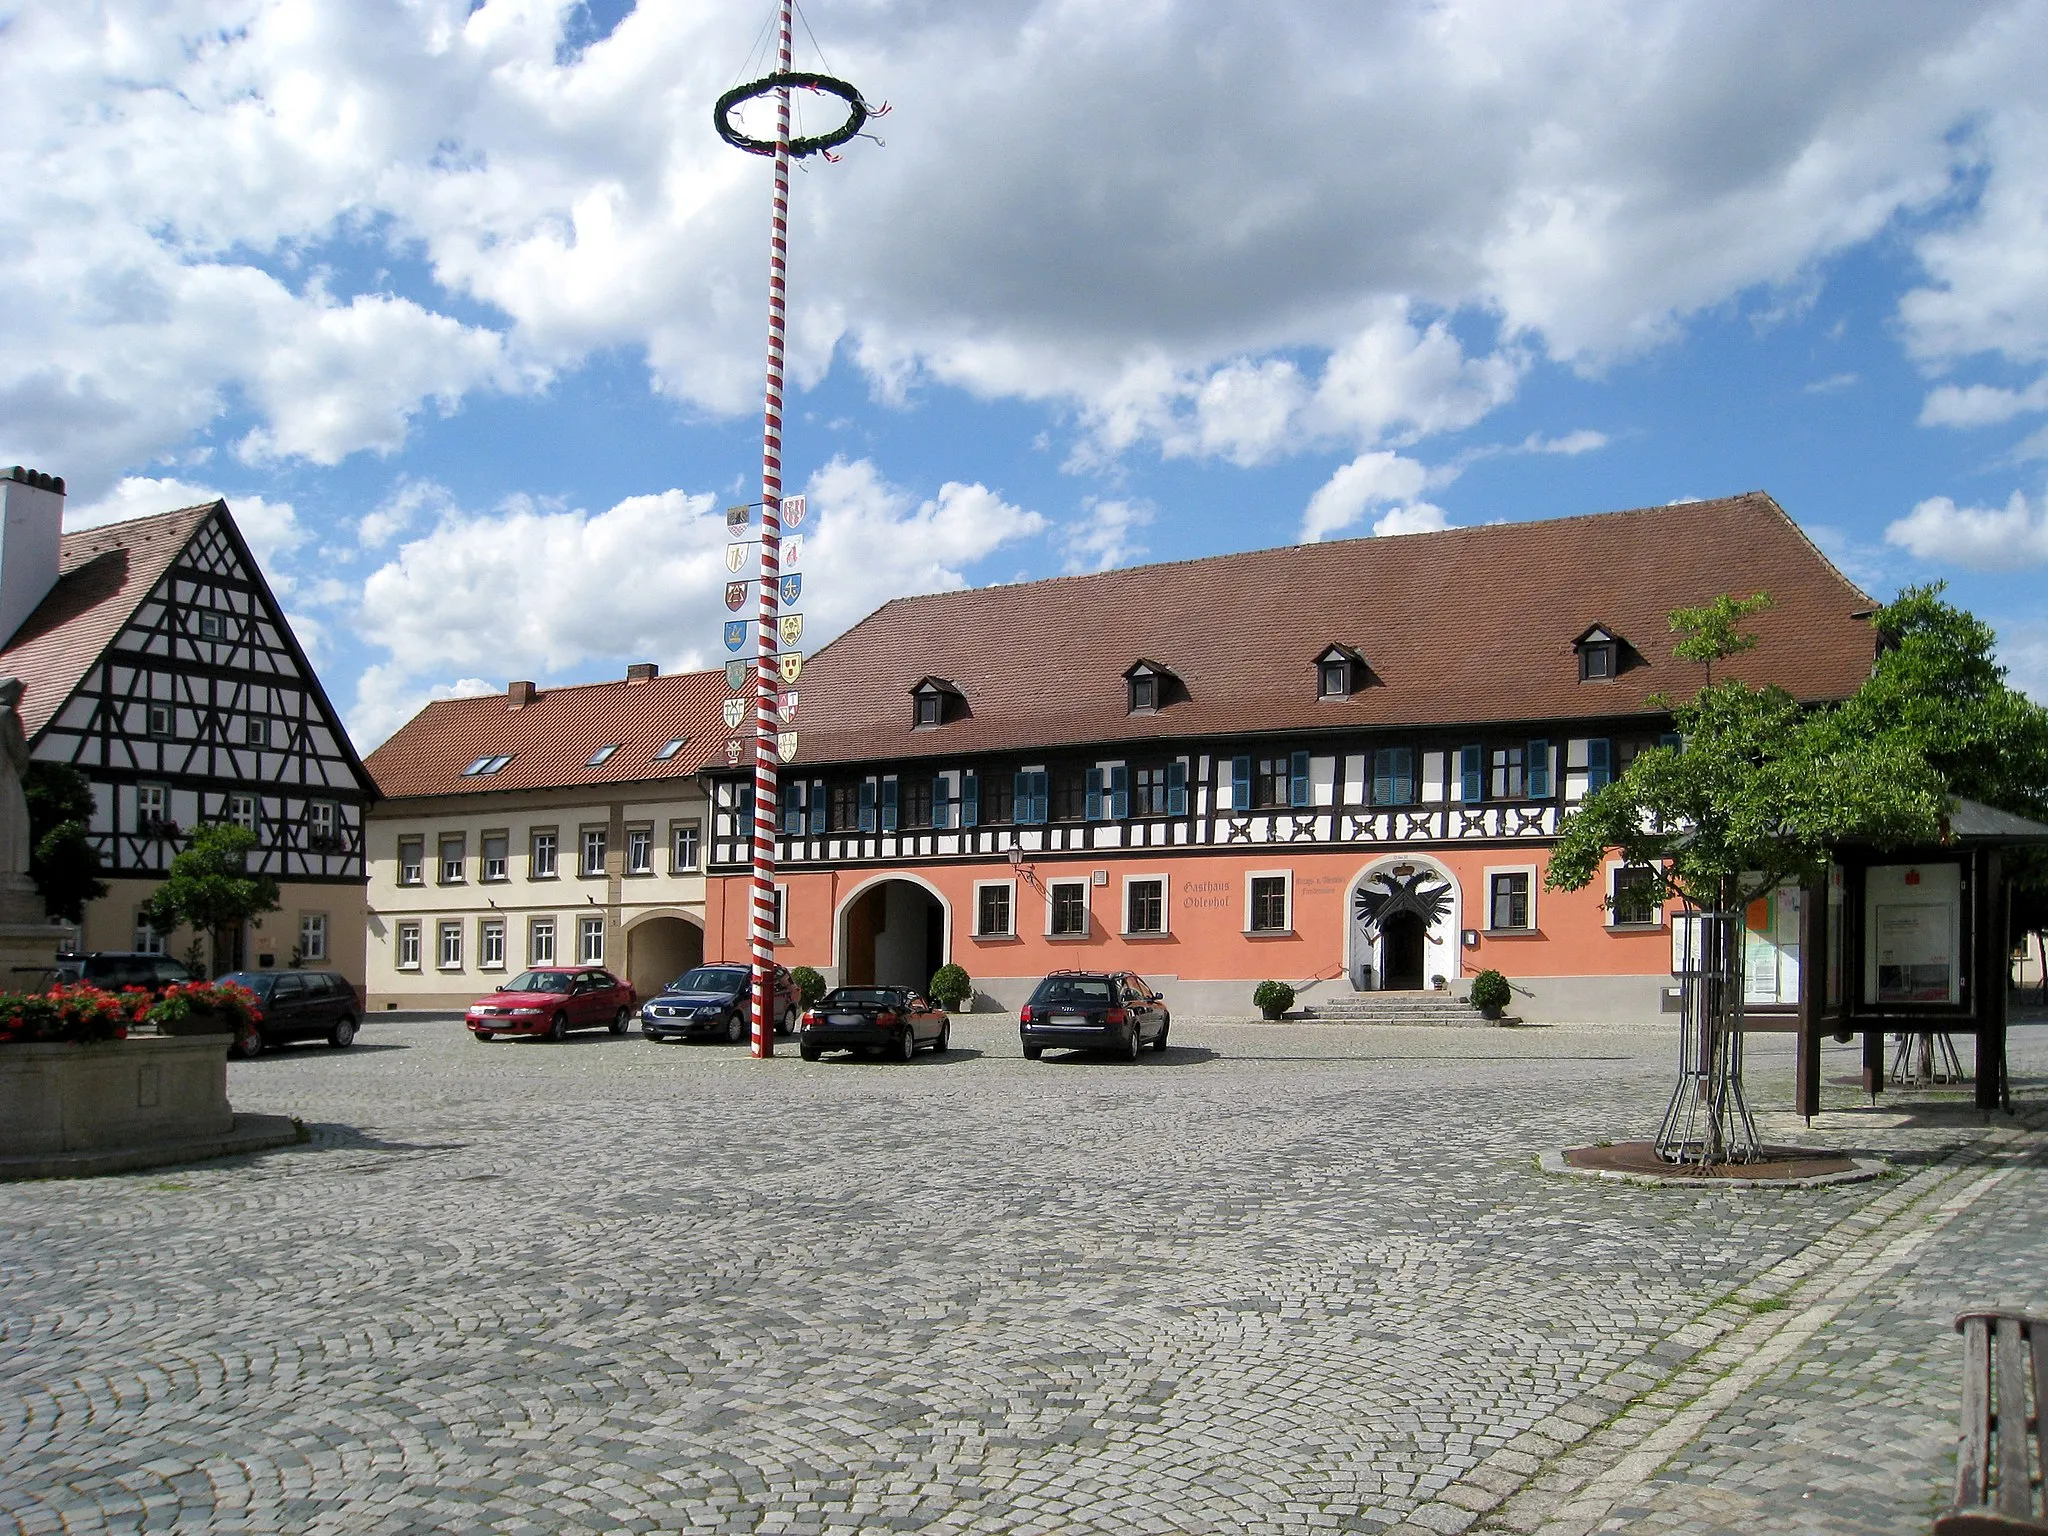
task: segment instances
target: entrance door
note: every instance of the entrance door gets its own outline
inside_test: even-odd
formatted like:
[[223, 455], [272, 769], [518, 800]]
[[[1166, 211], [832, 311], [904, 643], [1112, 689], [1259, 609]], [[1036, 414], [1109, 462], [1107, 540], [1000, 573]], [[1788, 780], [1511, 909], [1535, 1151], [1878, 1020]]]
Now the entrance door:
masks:
[[1388, 915], [1382, 925], [1382, 943], [1384, 978], [1382, 985], [1385, 990], [1420, 990], [1424, 987], [1426, 930], [1421, 915], [1405, 911]]

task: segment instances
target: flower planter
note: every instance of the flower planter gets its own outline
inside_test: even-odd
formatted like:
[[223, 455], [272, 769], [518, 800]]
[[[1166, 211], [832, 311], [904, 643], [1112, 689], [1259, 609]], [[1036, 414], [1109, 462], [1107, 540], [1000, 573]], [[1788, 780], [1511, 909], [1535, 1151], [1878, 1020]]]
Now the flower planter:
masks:
[[1266, 1007], [1261, 1010], [1262, 1016], [1266, 1021], [1283, 1021], [1287, 1011], [1284, 1007]]
[[225, 1013], [217, 1010], [192, 1008], [183, 1019], [159, 1021], [158, 1028], [161, 1034], [170, 1037], [189, 1037], [209, 1035], [233, 1035], [236, 1025]]
[[234, 1122], [226, 1091], [226, 1056], [230, 1038], [224, 1030], [201, 1037], [135, 1038], [94, 1043], [11, 1044], [0, 1047], [0, 1156], [27, 1156], [182, 1141], [228, 1133]]

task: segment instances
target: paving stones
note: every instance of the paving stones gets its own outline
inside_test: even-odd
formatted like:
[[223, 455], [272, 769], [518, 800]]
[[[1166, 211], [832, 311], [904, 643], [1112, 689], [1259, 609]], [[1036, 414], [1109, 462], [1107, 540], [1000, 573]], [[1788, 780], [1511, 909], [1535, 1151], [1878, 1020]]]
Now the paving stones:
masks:
[[[237, 1163], [0, 1190], [0, 1531], [720, 1531], [1231, 1532], [1531, 1529], [1602, 1490], [1594, 1521], [1691, 1530], [1700, 1517], [1816, 1530], [1794, 1468], [1810, 1464], [1838, 1484], [1822, 1520], [1860, 1518], [1905, 1492], [1921, 1530], [1956, 1391], [1947, 1295], [1990, 1252], [2022, 1295], [2048, 1240], [1984, 1224], [2009, 1198], [1956, 1205], [1934, 1244], [1885, 1256], [1992, 1172], [2043, 1205], [2028, 1137], [1992, 1142], [1970, 1116], [1934, 1113], [1866, 1132], [1845, 1092], [1816, 1140], [1901, 1158], [1906, 1178], [1798, 1193], [1621, 1189], [1546, 1178], [1532, 1164], [1540, 1148], [1651, 1127], [1668, 1092], [1673, 1042], [1664, 1029], [1476, 1032], [1176, 1023], [1174, 1050], [1134, 1065], [1060, 1056], [1025, 1064], [1007, 1023], [961, 1020], [948, 1059], [817, 1063], [600, 1036], [476, 1048], [455, 1024], [374, 1025], [352, 1051], [281, 1050], [231, 1069], [236, 1109], [302, 1115], [312, 1143]], [[1607, 1452], [1604, 1425], [1662, 1393], [1665, 1424], [1712, 1391], [1685, 1374], [1750, 1327], [1795, 1340], [1738, 1402], [1693, 1410], [1702, 1432], [1640, 1469]], [[1789, 1054], [1764, 1041], [1752, 1050], [1756, 1099], [1789, 1099]], [[2048, 1052], [2020, 1034], [2018, 1086], [2038, 1102]], [[1781, 1333], [1836, 1291], [1848, 1299], [1809, 1333]], [[1767, 1293], [1801, 1298], [1782, 1314], [1747, 1309]], [[1892, 1472], [1863, 1478], [1874, 1443]]]

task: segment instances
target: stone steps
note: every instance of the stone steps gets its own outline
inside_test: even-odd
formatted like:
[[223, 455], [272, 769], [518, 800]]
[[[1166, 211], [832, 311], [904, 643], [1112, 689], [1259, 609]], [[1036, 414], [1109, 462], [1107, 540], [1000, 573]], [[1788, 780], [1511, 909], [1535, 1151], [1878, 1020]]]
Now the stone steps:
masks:
[[1427, 1027], [1484, 1027], [1491, 1023], [1467, 1003], [1445, 993], [1419, 992], [1415, 993], [1364, 993], [1328, 998], [1305, 1005], [1302, 1016], [1320, 1022]]

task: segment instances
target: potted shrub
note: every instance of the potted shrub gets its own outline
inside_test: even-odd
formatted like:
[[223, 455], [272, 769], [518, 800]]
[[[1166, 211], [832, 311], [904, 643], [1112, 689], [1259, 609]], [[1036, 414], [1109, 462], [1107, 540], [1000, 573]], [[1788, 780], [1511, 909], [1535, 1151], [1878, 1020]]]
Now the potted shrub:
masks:
[[1472, 984], [1469, 1001], [1489, 1020], [1499, 1020], [1512, 997], [1510, 984], [1500, 971], [1487, 968], [1476, 975]]
[[798, 965], [790, 971], [790, 980], [797, 990], [802, 1006], [807, 1009], [813, 1006], [825, 993], [827, 989], [824, 978], [816, 969], [806, 965]]
[[960, 965], [949, 963], [938, 969], [932, 976], [929, 986], [929, 994], [932, 1000], [949, 1012], [958, 1012], [971, 1000], [973, 993], [971, 977]]
[[262, 1015], [257, 997], [247, 988], [232, 982], [195, 981], [168, 986], [147, 1009], [145, 1016], [165, 1036], [183, 1036], [224, 1033], [232, 1035], [238, 1044], [259, 1025]]
[[1261, 981], [1255, 991], [1252, 1000], [1266, 1020], [1281, 1020], [1292, 1005], [1296, 996], [1295, 989], [1289, 984], [1273, 980]]

